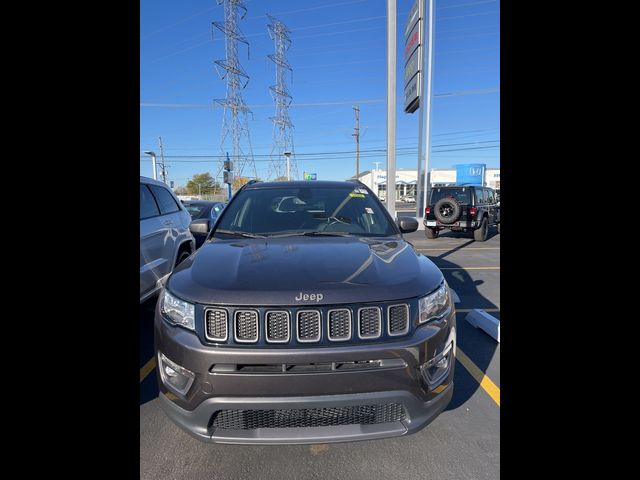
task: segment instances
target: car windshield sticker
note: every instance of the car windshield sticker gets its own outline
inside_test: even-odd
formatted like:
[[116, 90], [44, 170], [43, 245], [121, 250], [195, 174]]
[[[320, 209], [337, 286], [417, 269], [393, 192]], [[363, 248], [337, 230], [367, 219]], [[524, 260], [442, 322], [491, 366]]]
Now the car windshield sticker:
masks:
[[349, 194], [350, 197], [355, 198], [364, 198], [366, 197], [362, 194], [358, 193], [353, 193], [353, 192]]
[[365, 209], [366, 213], [371, 214], [375, 213], [374, 212], [373, 209], [369, 208], [370, 207], [365, 207]]

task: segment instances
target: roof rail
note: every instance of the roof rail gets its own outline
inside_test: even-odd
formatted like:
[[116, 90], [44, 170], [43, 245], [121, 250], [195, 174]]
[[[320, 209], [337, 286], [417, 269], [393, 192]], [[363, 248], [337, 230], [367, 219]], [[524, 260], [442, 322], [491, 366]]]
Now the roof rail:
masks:
[[345, 181], [353, 183], [355, 183], [366, 186], [361, 180], [357, 179], [354, 179], [352, 178]]

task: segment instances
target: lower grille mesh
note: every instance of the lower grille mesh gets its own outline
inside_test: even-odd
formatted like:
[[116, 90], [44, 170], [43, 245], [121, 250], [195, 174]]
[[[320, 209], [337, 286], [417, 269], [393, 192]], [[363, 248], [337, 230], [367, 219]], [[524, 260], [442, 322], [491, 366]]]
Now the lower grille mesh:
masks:
[[406, 416], [406, 409], [400, 404], [394, 403], [387, 404], [359, 405], [336, 407], [301, 409], [255, 410], [222, 410], [215, 413], [208, 426], [222, 429], [243, 430], [250, 430], [264, 428], [287, 428], [333, 426], [360, 424], [375, 424], [402, 421]]

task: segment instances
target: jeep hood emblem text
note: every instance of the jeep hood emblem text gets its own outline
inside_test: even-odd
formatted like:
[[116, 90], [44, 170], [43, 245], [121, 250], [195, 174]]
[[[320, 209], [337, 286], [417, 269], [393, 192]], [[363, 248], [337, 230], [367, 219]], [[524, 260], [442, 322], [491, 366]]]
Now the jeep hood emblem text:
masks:
[[319, 293], [315, 294], [303, 294], [301, 291], [295, 298], [296, 301], [300, 301], [315, 300], [316, 302], [320, 302], [323, 298], [323, 294]]

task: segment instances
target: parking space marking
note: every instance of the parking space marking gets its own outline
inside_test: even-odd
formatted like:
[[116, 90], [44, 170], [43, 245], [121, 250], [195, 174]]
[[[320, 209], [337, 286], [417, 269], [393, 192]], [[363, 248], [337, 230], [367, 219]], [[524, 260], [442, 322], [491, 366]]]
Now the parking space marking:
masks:
[[500, 389], [491, 379], [466, 356], [459, 346], [456, 347], [456, 358], [479, 384], [498, 406], [500, 406]]
[[478, 266], [476, 267], [437, 267], [441, 270], [500, 270], [500, 266]]
[[155, 357], [154, 355], [140, 370], [140, 383], [144, 382], [143, 381], [148, 375], [152, 371], [153, 371], [156, 365]]

